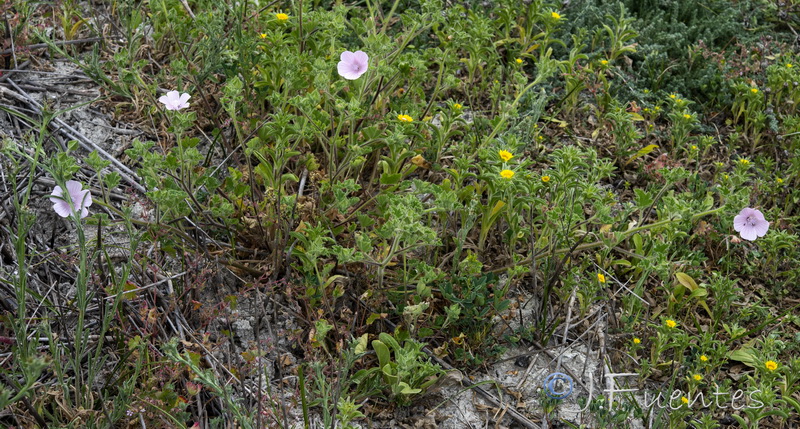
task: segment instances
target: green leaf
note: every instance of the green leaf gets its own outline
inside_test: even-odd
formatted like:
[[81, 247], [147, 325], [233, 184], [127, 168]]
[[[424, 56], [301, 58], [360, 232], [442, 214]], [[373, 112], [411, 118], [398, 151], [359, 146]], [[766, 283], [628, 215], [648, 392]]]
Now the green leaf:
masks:
[[399, 183], [402, 178], [402, 174], [398, 173], [391, 174], [389, 173], [386, 173], [382, 174], [380, 179], [380, 183], [384, 185], [393, 185]]
[[754, 368], [758, 366], [760, 361], [758, 358], [758, 353], [752, 345], [749, 343], [744, 345], [739, 349], [728, 352], [726, 356], [729, 360], [733, 360], [741, 362], [746, 365]]

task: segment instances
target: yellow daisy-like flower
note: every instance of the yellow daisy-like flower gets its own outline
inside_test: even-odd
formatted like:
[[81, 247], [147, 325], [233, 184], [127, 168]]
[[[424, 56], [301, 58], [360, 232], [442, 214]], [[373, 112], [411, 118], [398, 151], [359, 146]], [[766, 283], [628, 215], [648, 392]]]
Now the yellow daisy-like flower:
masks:
[[561, 15], [556, 12], [552, 12], [551, 15], [552, 18], [558, 20], [560, 20], [561, 19]]
[[743, 165], [749, 165], [750, 161], [744, 158], [742, 158], [738, 161]]
[[504, 162], [508, 162], [509, 160], [513, 158], [513, 154], [510, 152], [505, 150], [501, 150], [497, 153], [499, 153], [499, 155]]
[[727, 174], [723, 174], [723, 178], [726, 180], [729, 179], [729, 175]]
[[692, 145], [691, 148], [692, 150], [696, 150], [699, 148], [695, 145]]
[[709, 359], [706, 355], [702, 355], [698, 358], [703, 362], [707, 362]]
[[759, 91], [758, 88], [751, 88], [751, 90], [750, 91], [755, 94], [756, 93], [760, 92]]
[[267, 35], [266, 33], [260, 33], [260, 38], [262, 39], [266, 39]]
[[283, 13], [278, 13], [274, 16], [280, 21], [286, 21], [290, 18], [289, 17], [287, 14]]
[[607, 65], [608, 63], [608, 61], [604, 59], [605, 60], [601, 60], [600, 63], [603, 65]]
[[601, 283], [606, 283], [606, 279], [604, 275], [602, 273], [598, 273], [597, 276], [598, 281]]
[[778, 177], [777, 179], [776, 177], [776, 182], [779, 184], [783, 184], [784, 180], [782, 178]]
[[667, 319], [665, 322], [665, 325], [669, 328], [674, 328], [677, 326], [677, 322], [671, 319]]
[[634, 344], [640, 344], [641, 342], [642, 341], [638, 338], [634, 338], [633, 341]]
[[505, 178], [506, 179], [511, 179], [514, 175], [515, 174], [514, 171], [506, 169], [500, 172], [501, 177]]
[[685, 397], [681, 397], [681, 401], [683, 404], [687, 404], [689, 403], [689, 399], [688, 398], [684, 396]]
[[696, 381], [701, 381], [703, 379], [702, 375], [698, 374], [694, 374], [692, 378]]
[[778, 367], [778, 363], [774, 361], [770, 360], [770, 361], [765, 362], [765, 366], [767, 370], [771, 371], [775, 371]]
[[675, 99], [676, 103], [682, 103], [683, 100], [681, 99], [676, 99], [676, 101]]
[[693, 117], [689, 114], [685, 114], [682, 116], [686, 119], [690, 119]]
[[650, 90], [648, 89], [644, 89], [643, 92], [645, 94], [649, 94], [650, 92]]
[[523, 62], [524, 61], [520, 58], [516, 58], [515, 62], [518, 64], [522, 64]]
[[792, 68], [793, 66], [793, 64], [789, 63], [787, 63], [786, 66], [788, 68]]
[[458, 103], [454, 103], [453, 106], [454, 109], [458, 110], [462, 109], [463, 106], [462, 105]]
[[676, 94], [671, 94], [668, 96], [672, 99], [676, 99], [677, 95], [676, 97]]
[[549, 182], [551, 178], [547, 175], [541, 177], [541, 181], [545, 183]]
[[402, 121], [403, 122], [409, 122], [407, 123], [413, 122], [413, 118], [410, 116], [405, 114], [401, 114], [397, 116], [398, 120]]

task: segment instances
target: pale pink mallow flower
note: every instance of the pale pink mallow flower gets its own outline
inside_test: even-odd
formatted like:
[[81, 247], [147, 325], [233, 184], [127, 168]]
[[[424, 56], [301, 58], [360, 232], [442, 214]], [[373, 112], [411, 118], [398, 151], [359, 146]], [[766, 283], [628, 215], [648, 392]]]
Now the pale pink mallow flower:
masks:
[[759, 237], [763, 237], [767, 233], [770, 223], [771, 222], [766, 221], [761, 211], [747, 207], [743, 209], [734, 219], [733, 223], [735, 231], [739, 232], [742, 238], [746, 240], [752, 241]]
[[85, 218], [88, 214], [88, 207], [92, 205], [92, 197], [89, 189], [83, 190], [80, 182], [72, 180], [66, 182], [66, 187], [69, 194], [70, 202], [68, 202], [61, 187], [56, 185], [49, 200], [54, 203], [53, 208], [58, 215], [65, 218], [80, 210], [80, 218]]
[[180, 110], [189, 107], [188, 100], [192, 97], [187, 93], [180, 94], [178, 91], [169, 91], [166, 95], [159, 98], [159, 102], [165, 105], [167, 110]]
[[351, 80], [358, 79], [361, 75], [367, 71], [369, 56], [364, 52], [359, 50], [355, 52], [345, 51], [341, 54], [341, 60], [338, 64], [338, 73], [346, 79]]

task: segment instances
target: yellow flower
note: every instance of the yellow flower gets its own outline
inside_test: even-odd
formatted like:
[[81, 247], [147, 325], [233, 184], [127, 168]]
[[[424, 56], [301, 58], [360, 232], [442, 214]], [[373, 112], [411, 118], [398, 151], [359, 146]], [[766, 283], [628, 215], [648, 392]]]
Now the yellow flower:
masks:
[[703, 362], [707, 362], [709, 360], [707, 356], [706, 355], [702, 355], [698, 358]]
[[742, 158], [738, 160], [740, 161], [739, 162], [743, 165], [747, 165], [751, 162], [749, 160]]
[[782, 178], [778, 177], [777, 179], [776, 177], [776, 182], [779, 184], [781, 184], [785, 181]]
[[675, 101], [678, 103], [682, 103], [683, 100], [681, 99], [676, 99]]
[[693, 117], [689, 114], [685, 114], [682, 116], [686, 119], [690, 119]]
[[665, 325], [669, 328], [674, 328], [678, 325], [677, 324], [674, 320], [670, 319], [668, 319], [665, 321]]
[[792, 68], [793, 66], [793, 64], [789, 63], [787, 63], [786, 66], [788, 68]]
[[274, 16], [280, 21], [286, 21], [290, 18], [289, 17], [287, 14], [283, 13], [278, 13]]
[[260, 33], [260, 38], [262, 39], [266, 39], [267, 35], [266, 33]]
[[552, 18], [558, 20], [560, 20], [561, 19], [561, 15], [556, 12], [552, 12], [551, 15]]
[[770, 361], [765, 362], [765, 367], [770, 371], [775, 371], [778, 367], [778, 363], [774, 361], [770, 360]]
[[511, 179], [514, 175], [515, 174], [514, 171], [506, 169], [500, 172], [500, 174], [503, 178], [507, 179]]
[[646, 94], [650, 93], [650, 90], [649, 89], [645, 89], [644, 88], [643, 93]]
[[691, 148], [692, 150], [696, 150], [699, 148], [695, 145], [692, 145]]
[[545, 183], [549, 182], [551, 178], [547, 175], [541, 177], [541, 181]]
[[675, 99], [677, 97], [676, 94], [670, 94], [669, 96], [671, 99]]
[[517, 64], [522, 64], [523, 62], [524, 61], [520, 58], [518, 58], [515, 60]]
[[462, 109], [462, 105], [458, 103], [454, 103], [453, 106], [454, 109], [458, 110]]
[[604, 59], [605, 60], [601, 60], [600, 63], [603, 65], [607, 65], [608, 63], [608, 61]]
[[544, 137], [540, 135], [540, 136], [537, 137], [537, 139], [541, 141], [542, 139], [543, 141]]
[[693, 379], [696, 381], [701, 381], [703, 379], [702, 375], [698, 374], [694, 374], [696, 375], [693, 375]]
[[602, 273], [598, 273], [597, 276], [599, 282], [602, 283], [606, 283], [606, 279], [604, 275]]
[[684, 396], [685, 397], [681, 397], [681, 402], [685, 404], [688, 404], [689, 402], [688, 398]]
[[513, 158], [513, 154], [508, 151], [504, 150], [500, 150], [498, 153], [502, 160], [506, 162]]
[[409, 122], [407, 123], [413, 122], [413, 118], [410, 116], [405, 114], [401, 114], [397, 116], [398, 120], [402, 121], [403, 122]]
[[756, 93], [757, 93], [760, 91], [756, 88], [751, 88], [751, 90], [750, 91], [755, 94]]
[[727, 180], [728, 178], [729, 180], [729, 175], [727, 174], [723, 174], [723, 178]]
[[640, 344], [641, 342], [642, 341], [638, 338], [634, 338], [633, 341], [634, 344]]

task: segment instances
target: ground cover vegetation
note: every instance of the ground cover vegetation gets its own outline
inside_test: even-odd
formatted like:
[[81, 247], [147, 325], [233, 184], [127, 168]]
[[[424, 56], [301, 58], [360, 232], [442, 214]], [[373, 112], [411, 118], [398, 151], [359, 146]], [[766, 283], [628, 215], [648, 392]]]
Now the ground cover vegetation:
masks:
[[[4, 21], [0, 109], [9, 126], [2, 133], [0, 380], [0, 424], [9, 427], [311, 427], [359, 427], [418, 401], [453, 367], [472, 375], [490, 367], [510, 349], [579, 342], [599, 350], [606, 368], [640, 375], [625, 385], [685, 392], [663, 408], [645, 405], [634, 394], [594, 395], [583, 422], [561, 422], [572, 427], [628, 427], [634, 418], [656, 427], [791, 427], [800, 423], [800, 249], [796, 225], [800, 209], [800, 4], [796, 0], [610, 1], [324, 1], [105, 0], [100, 2], [9, 0], [0, 7]], [[24, 62], [44, 71], [56, 59], [71, 62], [100, 87], [101, 97], [87, 101], [146, 132], [113, 154], [87, 148], [58, 134], [60, 111], [48, 103], [22, 108], [25, 91], [14, 83]], [[746, 391], [742, 409], [693, 405], [702, 394]], [[526, 418], [555, 424], [559, 400], [542, 396]], [[252, 342], [236, 337], [243, 318], [254, 321]], [[602, 319], [606, 327], [600, 339], [589, 322]]]

